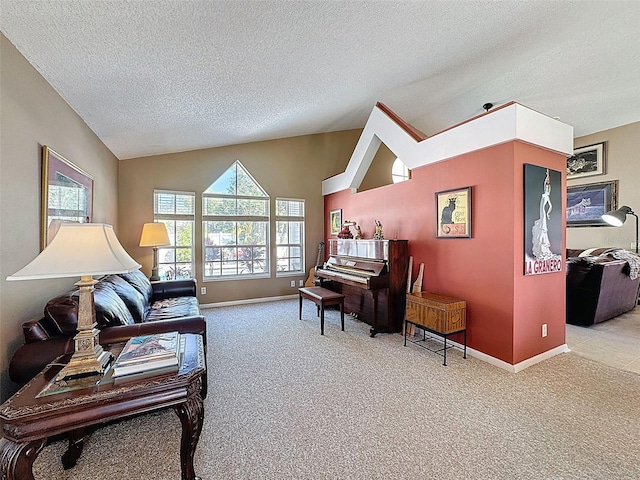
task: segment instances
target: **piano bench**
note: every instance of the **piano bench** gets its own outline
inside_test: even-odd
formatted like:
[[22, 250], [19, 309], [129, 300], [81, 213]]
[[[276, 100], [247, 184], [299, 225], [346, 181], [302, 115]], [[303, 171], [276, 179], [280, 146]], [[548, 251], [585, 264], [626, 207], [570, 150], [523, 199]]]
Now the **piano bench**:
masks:
[[303, 298], [310, 300], [316, 304], [318, 313], [320, 317], [321, 335], [324, 335], [324, 310], [326, 306], [339, 305], [341, 318], [341, 330], [344, 331], [344, 295], [319, 286], [315, 286], [313, 287], [309, 287], [299, 288], [299, 319], [302, 320], [302, 302]]

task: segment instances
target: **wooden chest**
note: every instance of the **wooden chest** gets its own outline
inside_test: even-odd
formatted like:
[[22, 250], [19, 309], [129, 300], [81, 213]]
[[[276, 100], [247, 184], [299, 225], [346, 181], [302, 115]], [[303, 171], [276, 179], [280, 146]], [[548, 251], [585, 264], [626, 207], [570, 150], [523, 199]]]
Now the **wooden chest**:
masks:
[[414, 324], [442, 334], [448, 334], [466, 330], [466, 301], [459, 299], [432, 293], [422, 292], [407, 294], [406, 309], [406, 320]]

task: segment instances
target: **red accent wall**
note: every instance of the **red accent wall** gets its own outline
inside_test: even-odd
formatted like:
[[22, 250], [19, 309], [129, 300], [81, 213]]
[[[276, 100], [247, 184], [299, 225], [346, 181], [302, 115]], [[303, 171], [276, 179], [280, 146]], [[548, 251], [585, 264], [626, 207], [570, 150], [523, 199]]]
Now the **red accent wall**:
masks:
[[[412, 170], [412, 179], [408, 181], [354, 194], [344, 191], [325, 196], [325, 237], [330, 239], [329, 211], [342, 208], [342, 219], [358, 222], [365, 238], [372, 238], [376, 219], [382, 223], [385, 239], [409, 239], [409, 252], [414, 260], [412, 279], [416, 277], [420, 263], [425, 263], [423, 290], [458, 297], [467, 300], [468, 346], [474, 349], [513, 365], [565, 343], [565, 272], [524, 277], [524, 237], [523, 164], [529, 163], [563, 172], [566, 167], [566, 159], [564, 155], [518, 141], [513, 141]], [[436, 239], [435, 191], [472, 186], [472, 239]], [[548, 336], [542, 339], [541, 327], [544, 322], [548, 325]], [[553, 208], [565, 212], [565, 204]], [[565, 242], [563, 233], [562, 250], [564, 256]], [[562, 188], [566, 188], [564, 174]]]

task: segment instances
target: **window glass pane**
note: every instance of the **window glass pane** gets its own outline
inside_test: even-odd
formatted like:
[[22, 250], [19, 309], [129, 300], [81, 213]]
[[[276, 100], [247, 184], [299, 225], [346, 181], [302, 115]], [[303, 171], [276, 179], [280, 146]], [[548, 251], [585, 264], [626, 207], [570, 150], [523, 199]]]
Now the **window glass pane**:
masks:
[[176, 279], [184, 279], [193, 278], [192, 263], [176, 263]]
[[189, 246], [189, 247], [193, 245], [193, 221], [176, 221], [176, 238], [175, 245], [178, 246]]
[[248, 199], [238, 199], [237, 206], [237, 210], [236, 214], [242, 216], [268, 216], [268, 200]]
[[267, 196], [264, 191], [238, 161], [237, 163], [237, 195], [248, 196], [265, 197]]
[[211, 193], [220, 195], [239, 196], [246, 196], [269, 197], [266, 193], [247, 171], [239, 161], [235, 161], [233, 165], [218, 178], [214, 183], [210, 185], [204, 193]]
[[154, 209], [156, 214], [175, 214], [175, 195], [166, 193], [156, 193], [154, 197]]
[[194, 202], [195, 198], [194, 195], [176, 195], [176, 208], [175, 213], [184, 215], [185, 214], [191, 215], [195, 213], [195, 208]]
[[235, 244], [235, 222], [217, 222], [205, 221], [203, 224], [203, 233], [205, 245], [228, 245]]
[[158, 251], [158, 255], [159, 263], [171, 263], [175, 262], [175, 249], [165, 248], [159, 248]]
[[236, 177], [235, 164], [222, 174], [204, 193], [211, 193], [231, 195], [236, 195]]
[[176, 264], [166, 265], [160, 265], [159, 269], [161, 278], [168, 280], [185, 279], [189, 278], [193, 278], [192, 265], [193, 264], [177, 263]]
[[179, 262], [191, 262], [192, 260], [192, 249], [190, 248], [176, 248], [176, 261]]
[[289, 243], [288, 240], [288, 223], [286, 222], [277, 222], [276, 227], [276, 242], [279, 244], [285, 243]]
[[203, 197], [203, 215], [208, 215], [227, 216], [236, 215], [236, 198], [207, 197]]
[[279, 199], [276, 203], [276, 214], [279, 216], [298, 216], [296, 217], [304, 216], [304, 202], [296, 200], [287, 200]]
[[266, 245], [267, 241], [267, 222], [237, 222], [237, 236], [239, 245]]
[[302, 244], [302, 222], [289, 222], [289, 243], [295, 243]]
[[217, 276], [221, 276], [222, 268], [221, 270], [222, 264], [219, 262], [206, 262], [205, 265], [205, 269], [204, 273], [205, 277]]
[[206, 262], [210, 262], [215, 260], [219, 260], [220, 258], [221, 253], [220, 252], [220, 248], [211, 247], [207, 247], [206, 249], [205, 247], [205, 260]]
[[167, 231], [170, 241], [171, 245], [175, 245], [175, 231], [176, 227], [175, 225], [175, 221], [167, 220], [162, 220], [161, 223], [164, 223], [167, 229]]

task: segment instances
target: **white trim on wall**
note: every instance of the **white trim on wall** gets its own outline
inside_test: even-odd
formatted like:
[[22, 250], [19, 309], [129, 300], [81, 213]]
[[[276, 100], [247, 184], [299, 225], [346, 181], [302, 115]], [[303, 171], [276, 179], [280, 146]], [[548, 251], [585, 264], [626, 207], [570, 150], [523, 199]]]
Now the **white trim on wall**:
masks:
[[387, 115], [376, 105], [373, 109], [347, 166], [344, 172], [322, 181], [322, 194], [326, 195], [348, 189], [354, 191], [359, 187], [382, 141], [410, 169], [441, 161], [474, 151], [515, 140], [519, 140], [568, 155], [573, 153], [573, 127], [517, 103], [512, 103], [502, 108], [498, 108], [476, 118], [418, 142], [405, 130]]

